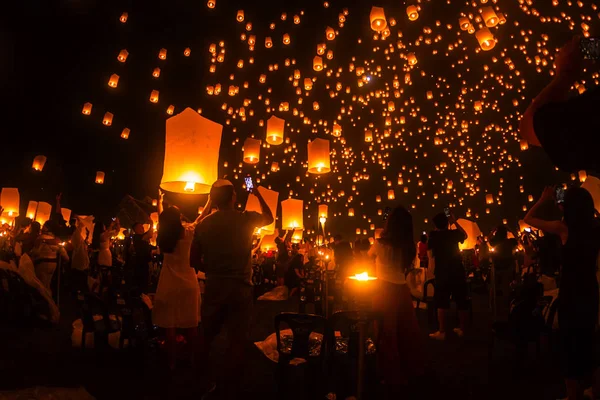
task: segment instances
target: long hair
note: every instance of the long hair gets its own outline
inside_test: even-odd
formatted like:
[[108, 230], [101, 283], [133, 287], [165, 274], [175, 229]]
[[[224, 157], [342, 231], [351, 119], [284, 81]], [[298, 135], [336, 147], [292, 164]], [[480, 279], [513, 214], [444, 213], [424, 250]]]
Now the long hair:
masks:
[[173, 253], [184, 231], [180, 218], [180, 211], [178, 208], [171, 206], [162, 212], [159, 217], [159, 226], [157, 238], [157, 244], [162, 253]]
[[387, 220], [386, 224], [379, 240], [382, 243], [391, 246], [393, 250], [393, 259], [394, 265], [404, 271], [412, 264], [416, 256], [416, 248], [414, 238], [412, 215], [402, 206], [398, 206], [392, 211]]
[[99, 220], [95, 223], [92, 235], [92, 241], [91, 245], [92, 249], [97, 250], [100, 248], [101, 235], [106, 231], [106, 226], [104, 222], [105, 221]]
[[565, 192], [564, 213], [564, 221], [568, 228], [569, 232], [569, 236], [584, 237], [588, 235], [597, 229], [598, 223], [595, 214], [594, 202], [590, 193], [585, 189], [576, 187], [572, 187]]

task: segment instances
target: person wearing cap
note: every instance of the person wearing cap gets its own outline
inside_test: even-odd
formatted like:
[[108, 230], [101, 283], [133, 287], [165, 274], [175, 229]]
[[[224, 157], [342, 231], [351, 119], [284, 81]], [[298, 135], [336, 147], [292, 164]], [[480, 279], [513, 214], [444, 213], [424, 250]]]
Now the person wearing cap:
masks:
[[[243, 368], [244, 354], [247, 343], [253, 303], [252, 268], [251, 259], [253, 234], [255, 229], [271, 224], [274, 220], [272, 212], [258, 190], [252, 192], [259, 200], [261, 213], [250, 211], [239, 211], [235, 210], [236, 194], [233, 184], [229, 180], [219, 179], [213, 185], [210, 192], [210, 199], [204, 210], [206, 214], [196, 228], [192, 249], [191, 265], [206, 273], [206, 286], [202, 306], [202, 321], [206, 354], [212, 342], [224, 325], [227, 329], [229, 342], [226, 367], [223, 376], [226, 381], [220, 383], [216, 390], [222, 391], [226, 389], [228, 393], [223, 393], [223, 397], [231, 396], [235, 399], [236, 385]], [[217, 211], [211, 213], [213, 206]]]

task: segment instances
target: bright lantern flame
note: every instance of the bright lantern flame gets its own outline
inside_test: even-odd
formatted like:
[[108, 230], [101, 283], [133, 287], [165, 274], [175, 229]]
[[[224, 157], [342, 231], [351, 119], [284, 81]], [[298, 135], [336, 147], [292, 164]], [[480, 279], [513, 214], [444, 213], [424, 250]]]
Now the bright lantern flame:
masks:
[[363, 282], [374, 280], [375, 280], [378, 278], [369, 276], [367, 272], [362, 272], [364, 273], [358, 273], [353, 276], [350, 276], [350, 279], [360, 281], [365, 281]]
[[194, 192], [195, 190], [195, 182], [188, 181], [183, 189], [187, 192]]

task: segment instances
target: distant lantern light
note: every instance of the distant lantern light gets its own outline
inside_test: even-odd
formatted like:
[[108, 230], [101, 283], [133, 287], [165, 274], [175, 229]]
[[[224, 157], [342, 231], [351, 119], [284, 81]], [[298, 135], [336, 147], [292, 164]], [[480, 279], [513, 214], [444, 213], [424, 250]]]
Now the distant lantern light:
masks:
[[216, 0], [208, 0], [207, 5], [208, 8], [210, 9], [214, 9], [216, 5]]
[[286, 34], [283, 35], [283, 44], [288, 45], [291, 43], [290, 35], [286, 33]]
[[120, 17], [119, 19], [121, 23], [126, 23], [128, 19], [128, 14], [127, 12], [123, 12]]
[[167, 50], [164, 48], [163, 48], [159, 51], [159, 55], [158, 58], [162, 60], [166, 60], [167, 54]]
[[116, 88], [118, 85], [119, 79], [119, 75], [115, 74], [112, 74], [109, 79], [108, 86], [112, 88]]
[[284, 138], [284, 134], [285, 120], [272, 115], [267, 121], [266, 138], [266, 142], [272, 145], [279, 145], [283, 143]]
[[109, 112], [106, 112], [103, 118], [103, 119], [102, 123], [106, 126], [111, 126], [112, 124], [113, 118], [113, 114]]
[[418, 61], [415, 54], [413, 53], [409, 53], [407, 56], [407, 60], [410, 66], [411, 65], [416, 65]]
[[370, 14], [370, 21], [371, 29], [377, 32], [383, 31], [387, 26], [384, 9], [381, 7], [372, 6]]
[[184, 56], [189, 57], [191, 53], [191, 49], [189, 47], [185, 49], [184, 52]]
[[395, 200], [395, 191], [393, 190], [388, 190], [388, 200]]
[[243, 22], [245, 17], [244, 12], [243, 10], [238, 10], [236, 20], [239, 22]]
[[495, 46], [495, 40], [491, 32], [490, 32], [488, 28], [483, 28], [479, 30], [475, 33], [475, 34], [478, 41], [482, 50], [487, 51], [492, 50]]
[[315, 56], [313, 59], [313, 69], [316, 71], [321, 71], [323, 68], [323, 61], [321, 57], [319, 56]]
[[459, 19], [459, 25], [461, 30], [466, 31], [467, 31], [470, 25], [470, 22], [468, 18], [464, 17], [463, 17]]
[[414, 21], [418, 19], [419, 17], [418, 9], [417, 6], [413, 5], [411, 5], [407, 7], [406, 12], [408, 17], [410, 21]]
[[328, 140], [318, 138], [308, 143], [308, 172], [314, 174], [323, 174], [331, 171], [330, 163], [330, 142]]
[[524, 140], [524, 139], [520, 141], [520, 147], [521, 151], [525, 151], [529, 148], [527, 140]]
[[486, 197], [486, 204], [493, 204], [494, 202], [494, 198], [492, 194], [487, 194]]
[[125, 49], [124, 49], [120, 51], [117, 58], [118, 60], [119, 61], [123, 63], [126, 62], [127, 59], [129, 54], [127, 50]]
[[127, 140], [129, 138], [130, 130], [129, 128], [124, 128], [121, 134], [121, 138]]
[[587, 174], [585, 170], [582, 170], [578, 172], [578, 176], [579, 180], [581, 183], [585, 183], [587, 179]]
[[368, 130], [365, 133], [365, 142], [372, 142], [373, 140], [373, 136], [372, 131]]
[[85, 115], [90, 115], [92, 110], [92, 103], [86, 102], [88, 103], [85, 103], [82, 109], [82, 114]]
[[260, 159], [260, 151], [261, 141], [257, 139], [250, 138], [246, 138], [244, 142], [243, 150], [244, 148], [243, 160], [245, 163], [252, 164], [257, 164]]
[[327, 27], [326, 30], [326, 36], [327, 40], [334, 40], [336, 36], [334, 29], [330, 27]]
[[169, 115], [173, 115], [174, 111], [174, 105], [171, 105], [167, 108], [166, 113]]
[[160, 77], [161, 69], [157, 67], [155, 68], [154, 69], [152, 75], [155, 79], [156, 78]]
[[265, 40], [265, 47], [267, 48], [271, 48], [273, 45], [271, 37], [266, 37]]
[[150, 97], [150, 102], [155, 103], [157, 103], [159, 99], [159, 91], [157, 90], [152, 90]]
[[203, 194], [209, 193], [212, 183], [218, 179], [219, 150], [221, 141], [222, 125], [203, 117], [191, 108], [187, 108], [177, 115], [166, 120], [165, 153], [163, 171], [160, 187], [169, 192]]
[[348, 211], [348, 217], [354, 217], [355, 213], [354, 214], [354, 210], [353, 208], [349, 208]]
[[494, 10], [492, 6], [486, 6], [488, 7], [483, 7], [481, 11], [481, 15], [484, 22], [487, 27], [494, 27], [499, 24], [499, 19]]
[[340, 137], [342, 132], [342, 129], [340, 125], [336, 123], [334, 123], [333, 128], [333, 136], [338, 137]]
[[96, 172], [95, 183], [98, 184], [104, 184], [105, 178], [105, 173], [102, 171], [98, 171]]
[[45, 165], [47, 159], [46, 157], [42, 155], [39, 155], [35, 157], [33, 161], [32, 168], [37, 171], [42, 171]]

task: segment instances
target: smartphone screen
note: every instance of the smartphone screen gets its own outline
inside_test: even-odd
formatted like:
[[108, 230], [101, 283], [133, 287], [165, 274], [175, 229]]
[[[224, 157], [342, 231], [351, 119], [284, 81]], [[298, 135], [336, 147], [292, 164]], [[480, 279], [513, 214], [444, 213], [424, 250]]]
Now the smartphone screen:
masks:
[[450, 217], [451, 216], [450, 211], [450, 210], [447, 206], [445, 209], [444, 207], [444, 212], [446, 216], [446, 217]]
[[600, 60], [600, 38], [596, 37], [590, 38], [582, 38], [580, 42], [580, 47], [582, 55], [585, 59], [594, 60]]
[[531, 228], [525, 228], [524, 231], [528, 233], [531, 233]]
[[252, 177], [248, 176], [246, 177], [245, 178], [246, 190], [249, 192], [251, 192], [254, 188]]
[[564, 188], [560, 187], [556, 189], [556, 202], [560, 204], [560, 203], [564, 203], [565, 193], [565, 192]]

